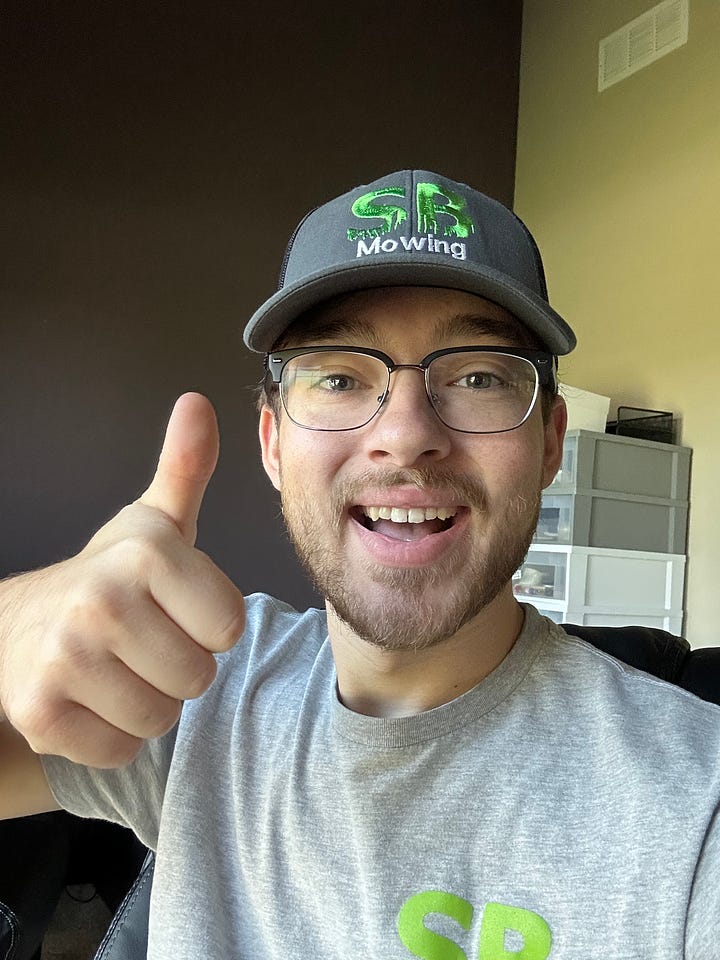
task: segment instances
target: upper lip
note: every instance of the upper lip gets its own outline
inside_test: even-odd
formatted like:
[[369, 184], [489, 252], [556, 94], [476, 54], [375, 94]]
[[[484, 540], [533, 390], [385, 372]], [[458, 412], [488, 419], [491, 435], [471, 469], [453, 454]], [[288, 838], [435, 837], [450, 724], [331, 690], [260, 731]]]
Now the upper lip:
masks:
[[442, 508], [463, 506], [452, 492], [444, 493], [440, 490], [436, 491], [409, 487], [392, 487], [380, 490], [367, 490], [354, 499], [354, 506], [383, 506], [409, 508], [424, 508], [431, 507]]

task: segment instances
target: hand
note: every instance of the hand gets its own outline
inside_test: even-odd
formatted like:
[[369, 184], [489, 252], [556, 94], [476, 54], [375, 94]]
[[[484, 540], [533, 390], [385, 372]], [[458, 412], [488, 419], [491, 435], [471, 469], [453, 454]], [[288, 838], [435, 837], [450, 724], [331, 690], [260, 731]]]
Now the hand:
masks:
[[245, 627], [243, 595], [206, 555], [194, 548], [198, 513], [219, 453], [218, 429], [212, 405], [199, 394], [187, 394], [178, 399], [170, 419], [155, 476], [144, 494], [107, 523], [78, 555], [53, 566], [0, 583], [0, 704], [6, 717], [37, 753], [53, 753], [96, 767], [123, 766], [137, 755], [144, 739], [163, 735], [177, 722], [183, 701], [201, 695], [213, 681], [216, 669], [213, 654], [229, 650]]

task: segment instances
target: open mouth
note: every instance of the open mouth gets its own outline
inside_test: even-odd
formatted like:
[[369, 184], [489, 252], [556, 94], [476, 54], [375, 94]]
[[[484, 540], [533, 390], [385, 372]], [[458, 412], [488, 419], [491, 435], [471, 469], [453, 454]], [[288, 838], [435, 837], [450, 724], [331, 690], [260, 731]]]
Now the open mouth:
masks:
[[423, 507], [367, 506], [357, 505], [350, 510], [352, 518], [366, 529], [378, 534], [397, 540], [412, 541], [446, 531], [452, 527], [460, 509], [457, 505], [442, 507]]

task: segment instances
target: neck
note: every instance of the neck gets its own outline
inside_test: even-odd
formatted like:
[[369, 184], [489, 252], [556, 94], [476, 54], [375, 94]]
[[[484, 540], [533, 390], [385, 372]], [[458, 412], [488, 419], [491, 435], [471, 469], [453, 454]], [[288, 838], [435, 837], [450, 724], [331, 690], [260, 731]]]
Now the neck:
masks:
[[466, 692], [488, 676], [502, 661], [515, 643], [523, 624], [524, 615], [509, 585], [493, 601], [454, 635], [427, 649], [415, 650], [384, 650], [362, 639], [327, 605], [329, 637], [336, 665], [339, 696], [344, 705], [355, 712], [378, 717], [406, 716], [422, 712], [444, 704]]

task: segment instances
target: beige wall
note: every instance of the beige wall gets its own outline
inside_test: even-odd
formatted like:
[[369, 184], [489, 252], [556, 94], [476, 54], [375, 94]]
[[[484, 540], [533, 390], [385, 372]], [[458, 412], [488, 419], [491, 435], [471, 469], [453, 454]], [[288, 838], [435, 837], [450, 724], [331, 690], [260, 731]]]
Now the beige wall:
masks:
[[653, 6], [652, 0], [525, 0], [523, 30], [515, 207], [537, 237], [544, 256], [552, 301], [578, 331], [579, 348], [560, 368], [565, 382], [613, 397], [613, 402], [675, 411], [681, 419], [680, 442], [694, 449], [693, 459], [685, 633], [694, 646], [719, 644], [720, 584], [720, 7], [716, 0], [690, 0], [689, 43], [602, 93], [597, 92], [598, 41]]

